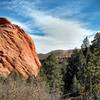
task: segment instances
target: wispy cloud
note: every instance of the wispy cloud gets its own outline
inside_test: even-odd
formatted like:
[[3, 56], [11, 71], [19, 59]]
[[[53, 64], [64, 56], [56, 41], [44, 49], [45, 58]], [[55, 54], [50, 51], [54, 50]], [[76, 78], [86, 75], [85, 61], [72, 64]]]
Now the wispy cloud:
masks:
[[[44, 41], [43, 45], [48, 46], [49, 46], [49, 47], [45, 49], [45, 52], [56, 49], [69, 49], [69, 48], [71, 49], [77, 47], [79, 47], [81, 45], [82, 41], [83, 38], [87, 35], [93, 34], [92, 33], [92, 31], [87, 29], [80, 23], [76, 21], [62, 20], [64, 19], [56, 18], [51, 16], [45, 15], [38, 15], [40, 16], [35, 16], [37, 22], [40, 26], [40, 28], [47, 33], [46, 35], [47, 37], [51, 37], [52, 39], [52, 41], [49, 41], [47, 45], [47, 41]], [[37, 41], [40, 42], [41, 45], [41, 41]], [[43, 41], [42, 38], [41, 40]], [[40, 52], [42, 49], [41, 47], [41, 49]]]
[[[47, 9], [41, 10], [38, 9], [42, 7], [40, 7], [36, 6], [39, 5], [44, 1], [38, 0], [33, 0], [35, 1], [31, 3], [28, 1], [24, 0], [18, 1], [20, 0], [15, 0], [11, 2], [14, 5], [12, 6], [7, 8], [10, 10], [15, 9], [14, 11], [19, 15], [23, 16], [29, 19], [28, 20], [27, 22], [21, 22], [16, 19], [13, 20], [13, 23], [15, 23], [22, 27], [23, 28], [28, 32], [32, 32], [31, 33], [31, 36], [36, 43], [36, 45], [38, 52], [48, 52], [52, 50], [59, 49], [72, 49], [76, 47], [80, 47], [81, 44], [83, 39], [86, 35], [90, 35], [94, 33], [94, 31], [87, 28], [86, 25], [79, 20], [71, 18], [69, 19], [62, 17], [64, 16], [68, 16], [68, 15], [72, 16], [76, 14], [80, 14], [81, 11], [83, 6], [82, 6], [81, 2], [73, 2], [73, 4], [72, 5], [78, 4], [76, 5], [81, 5], [81, 8], [80, 8], [76, 6], [75, 9], [71, 6], [69, 6], [69, 10], [68, 8], [65, 14], [65, 10], [66, 8], [65, 6], [61, 7], [57, 7], [54, 9], [53, 9], [45, 10]], [[33, 33], [38, 32], [37, 29], [38, 28], [42, 34], [42, 32], [46, 33], [45, 35], [41, 36], [40, 36], [36, 34], [32, 34]], [[76, 11], [73, 11], [74, 9]], [[10, 6], [10, 2], [9, 5]]]
[[[46, 41], [44, 38], [44, 37], [40, 39], [37, 41], [39, 45], [43, 45], [43, 48], [45, 49], [39, 48], [40, 51], [45, 52], [46, 52], [57, 49], [72, 49], [76, 47], [80, 47], [81, 43], [82, 43], [82, 39], [87, 35], [89, 35], [93, 34], [93, 31], [85, 28], [84, 24], [80, 23], [79, 21], [69, 20], [65, 20], [60, 18], [54, 17], [50, 15], [46, 15], [45, 13], [41, 12], [34, 10], [36, 11], [32, 11], [30, 14], [31, 17], [36, 20], [37, 25], [39, 25], [41, 29], [42, 30], [46, 33], [48, 33], [45, 36], [47, 39]], [[52, 40], [49, 40], [48, 38], [52, 38]], [[46, 47], [48, 48], [45, 48]]]

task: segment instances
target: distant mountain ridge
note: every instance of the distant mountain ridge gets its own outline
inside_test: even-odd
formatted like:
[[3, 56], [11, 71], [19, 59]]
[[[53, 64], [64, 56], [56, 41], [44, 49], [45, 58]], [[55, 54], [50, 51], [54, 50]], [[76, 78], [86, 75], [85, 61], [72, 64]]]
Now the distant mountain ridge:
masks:
[[73, 50], [55, 50], [53, 51], [52, 51], [48, 53], [44, 54], [42, 53], [38, 54], [40, 59], [41, 60], [45, 59], [50, 55], [55, 55], [55, 57], [60, 58], [66, 58], [70, 57], [73, 52]]

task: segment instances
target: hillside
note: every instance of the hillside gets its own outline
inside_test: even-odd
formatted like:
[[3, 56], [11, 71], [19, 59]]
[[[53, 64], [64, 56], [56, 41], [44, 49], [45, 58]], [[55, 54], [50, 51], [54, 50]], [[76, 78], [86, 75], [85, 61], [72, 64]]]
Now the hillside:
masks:
[[70, 57], [73, 52], [73, 50], [55, 50], [48, 53], [44, 54], [41, 53], [39, 55], [38, 53], [40, 60], [46, 59], [49, 55], [53, 55], [57, 58], [61, 59]]

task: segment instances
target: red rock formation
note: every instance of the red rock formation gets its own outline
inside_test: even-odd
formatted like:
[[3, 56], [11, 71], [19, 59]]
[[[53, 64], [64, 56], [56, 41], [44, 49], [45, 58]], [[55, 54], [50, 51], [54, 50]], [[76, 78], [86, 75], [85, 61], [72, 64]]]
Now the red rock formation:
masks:
[[37, 76], [41, 66], [41, 64], [37, 55], [36, 51], [35, 46], [31, 38], [32, 37], [30, 37], [18, 26], [10, 23], [7, 19], [3, 18], [0, 18], [0, 74], [5, 75], [3, 76], [7, 76], [14, 70], [15, 70], [19, 73], [24, 77], [26, 78], [30, 75], [32, 75]]
[[9, 21], [5, 18], [0, 18], [0, 25], [9, 24], [11, 24], [10, 21]]

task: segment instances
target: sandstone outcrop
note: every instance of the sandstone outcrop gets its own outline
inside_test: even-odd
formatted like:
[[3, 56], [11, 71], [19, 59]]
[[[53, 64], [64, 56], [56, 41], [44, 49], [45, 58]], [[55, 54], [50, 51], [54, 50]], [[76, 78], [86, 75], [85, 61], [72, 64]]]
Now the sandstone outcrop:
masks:
[[37, 76], [39, 71], [41, 67], [41, 64], [37, 55], [36, 51], [35, 46], [30, 36], [27, 35], [25, 31], [18, 26], [13, 24], [5, 18], [0, 18], [0, 74], [5, 76], [6, 77], [14, 70], [15, 70], [24, 77], [26, 78], [30, 75], [32, 75]]

